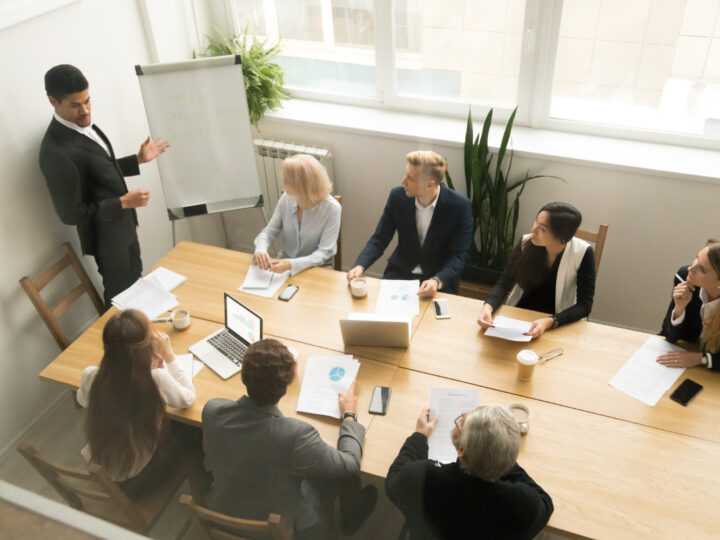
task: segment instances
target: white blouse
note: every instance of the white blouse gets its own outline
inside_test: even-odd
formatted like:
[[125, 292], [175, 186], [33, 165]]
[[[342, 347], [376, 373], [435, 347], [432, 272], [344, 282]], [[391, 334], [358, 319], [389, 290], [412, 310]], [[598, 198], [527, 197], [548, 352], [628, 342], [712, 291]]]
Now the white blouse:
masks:
[[[167, 406], [177, 408], [188, 408], [195, 400], [196, 394], [192, 381], [191, 374], [186, 372], [177, 362], [172, 362], [165, 367], [152, 369], [151, 374], [156, 385]], [[89, 366], [83, 370], [80, 387], [77, 393], [77, 401], [84, 407], [88, 407], [90, 390], [99, 369], [97, 366]], [[144, 469], [154, 454], [154, 450], [136, 455], [136, 460], [128, 473], [123, 476], [114, 471], [106, 471], [114, 481], [122, 481], [134, 477]], [[92, 460], [92, 456], [88, 443], [80, 452], [89, 464]]]
[[341, 206], [331, 195], [310, 209], [303, 211], [300, 226], [297, 219], [298, 207], [296, 199], [284, 192], [278, 202], [272, 217], [266, 226], [255, 239], [255, 253], [263, 252], [267, 253], [271, 244], [280, 236], [282, 240], [283, 258], [289, 258], [292, 276], [308, 268], [328, 264], [337, 251], [337, 240], [340, 228], [341, 216]]

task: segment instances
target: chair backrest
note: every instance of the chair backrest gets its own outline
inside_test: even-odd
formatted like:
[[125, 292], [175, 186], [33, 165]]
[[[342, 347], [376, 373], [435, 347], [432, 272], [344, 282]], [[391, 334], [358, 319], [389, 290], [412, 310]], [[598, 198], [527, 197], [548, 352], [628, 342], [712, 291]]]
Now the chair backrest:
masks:
[[[333, 266], [334, 270], [342, 271], [342, 213], [340, 227], [338, 232], [337, 245], [337, 249], [336, 253], [334, 257], [334, 261]], [[342, 195], [334, 195], [335, 200], [342, 205]]]
[[601, 224], [599, 227], [598, 232], [595, 233], [584, 229], [579, 228], [576, 233], [575, 236], [586, 241], [594, 244], [595, 264], [596, 277], [599, 270], [600, 262], [606, 238], [608, 228], [608, 224]]
[[[243, 538], [242, 534], [252, 533], [257, 534], [264, 534], [275, 540], [290, 540], [291, 538], [283, 519], [280, 515], [271, 513], [266, 521], [249, 520], [227, 516], [197, 505], [193, 501], [191, 496], [184, 494], [179, 497], [179, 502], [186, 506], [191, 516], [197, 520], [208, 538], [215, 540], [235, 540]], [[237, 534], [228, 530], [233, 529]]]
[[[68, 347], [70, 342], [58, 324], [58, 318], [79, 298], [86, 292], [100, 315], [104, 313], [105, 307], [97, 291], [75, 253], [70, 243], [66, 242], [62, 245], [65, 255], [58, 261], [45, 270], [39, 278], [34, 280], [26, 276], [21, 279], [20, 283], [58, 344], [62, 350]], [[54, 308], [50, 307], [39, 293], [59, 274], [68, 266], [72, 267], [81, 282], [66, 294]]]
[[148, 532], [160, 512], [153, 519], [147, 515], [147, 508], [141, 509], [129, 499], [101, 468], [96, 465], [90, 465], [88, 470], [77, 469], [55, 463], [41, 456], [35, 448], [25, 443], [18, 447], [18, 451], [73, 508], [87, 512], [101, 518], [118, 524], [144, 534]]

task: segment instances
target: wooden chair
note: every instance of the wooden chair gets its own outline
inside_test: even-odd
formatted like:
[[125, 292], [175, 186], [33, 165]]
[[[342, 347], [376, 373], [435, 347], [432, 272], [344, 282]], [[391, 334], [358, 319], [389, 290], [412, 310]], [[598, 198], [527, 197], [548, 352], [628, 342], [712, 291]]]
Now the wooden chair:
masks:
[[[338, 233], [337, 246], [337, 250], [334, 259], [333, 268], [338, 271], [342, 271], [342, 219], [341, 221], [340, 228]], [[335, 200], [342, 205], [342, 195], [334, 195]]]
[[[240, 534], [251, 533], [259, 533], [275, 540], [291, 540], [290, 535], [281, 516], [273, 513], [269, 514], [267, 521], [256, 521], [232, 517], [212, 511], [195, 504], [189, 495], [184, 494], [179, 497], [179, 502], [186, 506], [191, 517], [196, 519], [207, 537], [212, 540], [230, 540], [246, 538]], [[237, 534], [227, 530], [228, 528], [236, 530]]]
[[[187, 472], [191, 462], [184, 456], [168, 479], [149, 493], [131, 501], [105, 471], [95, 464], [89, 465], [88, 470], [77, 469], [54, 463], [42, 457], [36, 449], [25, 442], [17, 449], [27, 460], [63, 498], [72, 507], [132, 530], [140, 534], [147, 535], [160, 515], [174, 496], [187, 477]], [[178, 537], [182, 537], [191, 523], [188, 520]]]
[[[36, 281], [26, 276], [20, 280], [20, 284], [30, 299], [61, 349], [64, 350], [69, 346], [70, 342], [58, 324], [58, 318], [79, 298], [86, 292], [101, 316], [105, 311], [105, 307], [97, 291], [75, 253], [70, 243], [66, 242], [62, 244], [65, 255], [58, 261], [45, 270]], [[72, 266], [80, 281], [78, 285], [68, 292], [54, 308], [50, 308], [39, 293], [59, 274], [68, 266]]]
[[594, 244], [595, 266], [596, 276], [597, 276], [599, 269], [602, 254], [606, 238], [608, 228], [608, 224], [601, 224], [599, 227], [598, 232], [595, 233], [584, 229], [579, 228], [575, 234], [575, 236], [590, 243]]

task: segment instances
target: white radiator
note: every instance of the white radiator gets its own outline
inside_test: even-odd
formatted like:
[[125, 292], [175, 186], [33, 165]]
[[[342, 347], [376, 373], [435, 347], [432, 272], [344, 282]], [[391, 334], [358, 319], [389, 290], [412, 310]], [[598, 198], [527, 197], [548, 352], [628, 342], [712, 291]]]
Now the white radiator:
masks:
[[267, 221], [271, 217], [283, 188], [283, 184], [281, 172], [281, 164], [284, 159], [292, 155], [302, 153], [311, 155], [318, 159], [327, 171], [331, 181], [333, 181], [333, 156], [329, 149], [286, 142], [260, 139], [254, 140], [256, 158], [261, 188], [264, 200], [263, 212]]

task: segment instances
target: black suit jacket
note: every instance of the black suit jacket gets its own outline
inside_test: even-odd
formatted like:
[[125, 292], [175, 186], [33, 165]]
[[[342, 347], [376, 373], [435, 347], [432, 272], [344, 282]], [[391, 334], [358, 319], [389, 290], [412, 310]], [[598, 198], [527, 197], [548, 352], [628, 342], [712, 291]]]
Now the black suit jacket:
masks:
[[39, 157], [40, 167], [45, 177], [57, 214], [63, 223], [77, 227], [83, 253], [90, 255], [103, 255], [128, 247], [136, 238], [137, 217], [134, 209], [122, 209], [120, 197], [128, 192], [123, 176], [139, 175], [139, 166], [135, 154], [117, 160], [109, 140], [95, 125], [94, 128], [104, 141], [110, 151], [110, 155], [98, 144], [86, 136], [63, 125], [53, 118], [42, 141]]
[[472, 234], [473, 221], [470, 202], [467, 198], [441, 184], [437, 204], [423, 246], [420, 246], [415, 216], [415, 198], [407, 197], [402, 186], [392, 188], [380, 220], [374, 233], [358, 257], [356, 263], [366, 269], [380, 257], [397, 230], [398, 234], [398, 245], [389, 259], [385, 273], [410, 274], [419, 263], [424, 276], [437, 276], [443, 283], [443, 290], [447, 292], [457, 292], [460, 275], [465, 265]]
[[[674, 343], [680, 340], [691, 342], [698, 342], [703, 328], [703, 323], [700, 316], [700, 309], [702, 306], [702, 301], [699, 296], [700, 292], [700, 288], [696, 287], [692, 295], [691, 300], [685, 308], [685, 316], [683, 322], [678, 325], [671, 325], [672, 313], [675, 306], [673, 299], [670, 303], [663, 322], [661, 333], [669, 342]], [[712, 365], [711, 369], [715, 371], [720, 371], [720, 351], [711, 351], [703, 350], [704, 353], [710, 353], [712, 358]], [[677, 273], [686, 281], [688, 274], [688, 267], [684, 266], [679, 269]], [[676, 276], [674, 279], [674, 286], [677, 286], [680, 282]]]
[[427, 437], [417, 432], [408, 438], [391, 466], [386, 479], [386, 490], [389, 497], [405, 516], [410, 526], [410, 540], [427, 539], [446, 539], [450, 540], [477, 539], [531, 539], [539, 533], [548, 521], [554, 509], [550, 496], [528, 476], [526, 472], [516, 463], [509, 472], [495, 482], [489, 482], [467, 474], [460, 467], [458, 462], [437, 467], [427, 461], [428, 452]]

